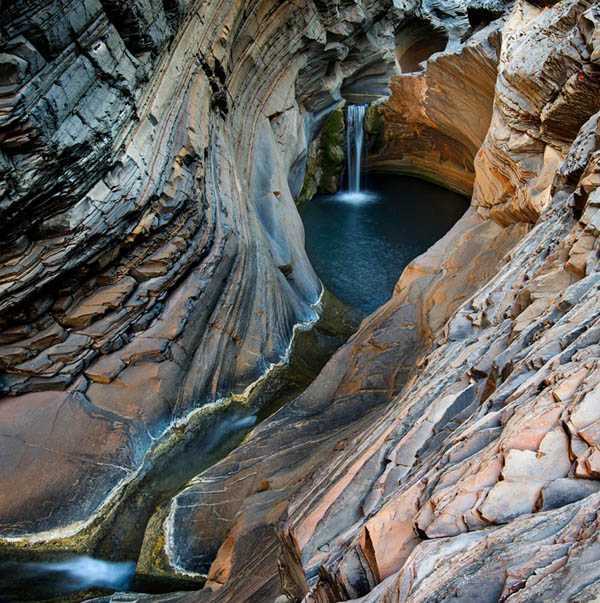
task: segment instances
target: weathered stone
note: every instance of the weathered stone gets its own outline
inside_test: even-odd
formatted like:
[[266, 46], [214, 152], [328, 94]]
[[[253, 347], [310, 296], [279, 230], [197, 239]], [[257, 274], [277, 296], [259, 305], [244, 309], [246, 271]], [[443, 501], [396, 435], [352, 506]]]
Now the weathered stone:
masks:
[[[302, 227], [290, 187], [292, 167], [303, 162], [308, 144], [330, 111], [342, 101], [342, 89], [363, 81], [374, 98], [387, 92], [389, 75], [394, 71], [393, 15], [383, 0], [364, 9], [352, 1], [340, 15], [331, 15], [316, 1], [299, 10], [296, 2], [286, 2], [275, 10], [269, 1], [216, 3], [148, 0], [14, 3], [4, 11], [1, 32], [3, 80], [0, 95], [0, 297], [0, 408], [18, 406], [27, 417], [8, 427], [7, 437], [31, 444], [37, 427], [29, 391], [52, 401], [63, 395], [88, 418], [72, 433], [63, 455], [92, 448], [96, 422], [107, 416], [126, 434], [122, 448], [135, 451], [126, 475], [134, 474], [160, 445], [151, 438], [169, 437], [193, 410], [241, 395], [287, 356], [295, 328], [316, 319], [321, 286], [305, 255]], [[0, 506], [1, 539], [18, 531], [21, 544], [42, 542], [37, 532], [50, 530], [58, 543], [75, 533], [79, 547], [89, 546], [98, 527], [91, 519], [120, 496], [125, 481], [113, 479], [121, 448], [115, 446], [113, 463], [107, 458], [88, 475], [85, 463], [54, 463], [50, 478], [40, 481], [37, 496], [48, 500], [47, 509], [32, 514], [23, 492], [23, 530], [17, 516], [17, 502]], [[62, 459], [60, 441], [44, 436], [36, 444]], [[11, 486], [12, 452], [0, 488], [19, 498]], [[56, 412], [55, 433], [66, 433], [71, 416]], [[69, 500], [84, 499], [81, 514], [68, 502], [59, 506], [67, 491]], [[327, 48], [334, 30], [342, 33], [337, 52]], [[82, 375], [86, 386], [71, 394]]]
[[[491, 120], [497, 64], [499, 59], [499, 33], [503, 21], [498, 21], [478, 33], [452, 52], [435, 54], [427, 61], [426, 68], [418, 72], [397, 76], [392, 79], [392, 96], [385, 104], [371, 108], [372, 121], [379, 121], [380, 125], [371, 128], [369, 141], [370, 147], [368, 166], [372, 170], [413, 174], [466, 194], [472, 193], [475, 174], [473, 160], [484, 139]], [[405, 30], [428, 44], [432, 39], [431, 32], [420, 30], [411, 25], [397, 34], [401, 39]]]
[[[279, 2], [180, 2], [91, 0], [81, 3], [12, 3], [2, 28], [0, 65], [7, 81], [0, 91], [0, 348], [2, 360], [0, 515], [2, 548], [112, 551], [126, 522], [147, 524], [137, 568], [144, 574], [208, 580], [202, 591], [155, 597], [159, 601], [403, 601], [593, 600], [600, 592], [597, 513], [600, 470], [599, 366], [600, 304], [597, 219], [600, 161], [598, 150], [597, 7], [583, 0], [538, 5], [520, 0], [497, 22], [501, 3], [482, 3], [400, 2]], [[239, 446], [163, 501], [152, 498], [140, 517], [151, 476], [197, 417], [232, 401], [261, 406], [264, 369], [286, 358], [295, 327], [315, 318], [320, 286], [304, 254], [302, 226], [293, 203], [302, 183], [308, 146], [326, 117], [341, 101], [360, 102], [387, 94], [395, 53], [405, 72], [392, 80], [391, 99], [369, 116], [373, 158], [395, 170], [410, 170], [467, 193], [474, 181], [473, 206], [448, 234], [406, 268], [389, 302], [365, 321], [308, 388], [255, 428]], [[207, 443], [234, 428], [227, 421], [211, 425]], [[235, 417], [249, 430], [257, 416]]]

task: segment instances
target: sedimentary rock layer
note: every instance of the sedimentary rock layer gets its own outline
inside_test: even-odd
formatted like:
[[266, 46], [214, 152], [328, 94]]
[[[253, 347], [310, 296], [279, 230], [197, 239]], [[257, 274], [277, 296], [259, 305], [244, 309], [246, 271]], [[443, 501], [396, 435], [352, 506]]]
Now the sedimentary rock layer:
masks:
[[561, 2], [551, 10], [541, 10], [526, 1], [518, 4], [503, 30], [501, 57], [492, 122], [485, 142], [476, 159], [479, 170], [474, 199], [482, 215], [489, 215], [502, 224], [517, 221], [535, 221], [548, 203], [553, 178], [579, 129], [600, 107], [600, 80], [597, 63], [596, 7], [584, 12], [593, 2]]
[[[390, 302], [361, 325], [361, 329], [334, 357], [305, 394], [264, 423], [233, 454], [203, 474], [173, 500], [160, 532], [154, 529], [147, 542], [161, 571], [208, 573], [206, 590], [179, 599], [193, 601], [270, 600], [315, 602], [356, 601], [505, 600], [586, 600], [596, 595], [599, 581], [595, 536], [600, 442], [597, 435], [600, 384], [599, 109], [588, 97], [589, 87], [573, 87], [569, 72], [595, 79], [598, 68], [598, 9], [583, 1], [571, 0], [543, 10], [517, 1], [506, 24], [492, 125], [476, 165], [476, 192], [472, 208], [447, 236], [405, 270]], [[496, 209], [487, 206], [485, 192], [507, 184], [495, 161], [501, 156], [514, 174], [523, 169], [524, 158], [542, 166], [551, 155], [553, 168], [542, 178], [523, 179]], [[553, 68], [546, 76], [556, 91], [554, 98], [517, 113], [523, 87], [531, 78], [531, 97], [535, 100], [536, 80], [527, 67], [535, 63]], [[540, 123], [569, 94], [571, 130], [556, 126], [531, 130], [530, 122]], [[539, 203], [529, 211], [518, 211], [535, 196]], [[499, 129], [498, 114], [509, 124]], [[544, 144], [528, 145], [536, 135]]]
[[[599, 593], [596, 510], [599, 492], [600, 259], [599, 9], [589, 1], [515, 2], [505, 22], [488, 25], [459, 3], [316, 2], [125, 2], [76, 0], [62, 3], [13, 3], [2, 26], [1, 151], [0, 358], [2, 362], [0, 516], [4, 545], [91, 548], [128, 482], [141, 478], [169, 434], [185, 428], [190, 412], [242, 391], [286, 353], [295, 324], [312, 318], [320, 287], [303, 252], [302, 229], [292, 199], [301, 189], [308, 142], [342, 95], [355, 103], [383, 94], [397, 33], [409, 19], [447, 33], [447, 55], [432, 58], [423, 74], [398, 79], [425, 86], [428, 94], [416, 95], [437, 152], [446, 143], [441, 133], [462, 144], [441, 168], [447, 185], [467, 191], [473, 157], [488, 125], [481, 118], [498, 62], [491, 125], [476, 159], [473, 206], [451, 232], [405, 270], [389, 303], [369, 318], [303, 394], [256, 428], [234, 452], [201, 473], [156, 513], [147, 527], [138, 569], [144, 573], [207, 577], [203, 591], [154, 598], [159, 601], [370, 601], [591, 599]], [[438, 104], [430, 74], [443, 67], [458, 96], [461, 59], [475, 109], [462, 114]], [[458, 39], [486, 26], [462, 47]], [[113, 595], [112, 601], [132, 600], [133, 595]], [[485, 83], [477, 90], [476, 65]]]
[[[471, 196], [475, 176], [474, 159], [485, 138], [491, 121], [502, 28], [505, 19], [499, 18], [463, 41], [455, 39], [448, 41], [448, 52], [435, 53], [422, 64], [392, 78], [391, 85], [392, 94], [387, 102], [371, 108], [367, 123], [369, 138], [369, 151], [367, 165], [369, 170], [412, 174], [435, 182], [467, 195]], [[422, 35], [429, 39], [426, 30]]]
[[292, 198], [300, 189], [307, 144], [320, 120], [341, 100], [341, 87], [362, 82], [372, 96], [383, 94], [393, 63], [393, 17], [388, 2], [354, 3], [242, 1], [153, 1], [71, 0], [67, 2], [16, 2], [2, 11], [0, 150], [0, 538], [19, 545], [57, 540], [62, 546], [89, 547], [97, 526], [93, 519], [119, 496], [124, 486], [144, 473], [148, 453], [175, 429], [184, 429], [189, 413], [241, 393], [287, 353], [295, 326], [313, 319], [321, 288], [303, 250], [303, 229]]
[[[433, 332], [435, 346], [419, 360], [421, 370], [382, 416], [353, 445], [349, 454], [340, 454], [294, 497], [281, 536], [286, 553], [286, 577], [296, 585], [295, 596], [318, 602], [358, 599], [366, 601], [495, 600], [586, 600], [598, 591], [597, 548], [593, 537], [596, 497], [599, 485], [595, 460], [600, 445], [596, 433], [600, 379], [600, 289], [598, 227], [598, 95], [592, 95], [596, 74], [598, 8], [572, 0], [542, 12], [517, 2], [506, 28], [494, 113], [506, 117], [503, 129], [494, 120], [481, 154], [494, 158], [502, 156], [514, 174], [525, 163], [516, 143], [538, 167], [553, 156], [553, 170], [539, 178], [524, 179], [489, 213], [481, 202], [486, 186], [507, 182], [494, 161], [478, 161], [475, 203], [482, 215], [513, 226], [535, 220], [535, 225], [511, 251], [490, 280]], [[568, 97], [571, 127], [545, 124]], [[584, 74], [590, 85], [573, 86], [572, 74]], [[518, 210], [536, 195], [539, 205], [529, 202], [530, 213]], [[589, 572], [576, 567], [583, 558], [590, 563]], [[545, 94], [536, 105], [536, 91]]]

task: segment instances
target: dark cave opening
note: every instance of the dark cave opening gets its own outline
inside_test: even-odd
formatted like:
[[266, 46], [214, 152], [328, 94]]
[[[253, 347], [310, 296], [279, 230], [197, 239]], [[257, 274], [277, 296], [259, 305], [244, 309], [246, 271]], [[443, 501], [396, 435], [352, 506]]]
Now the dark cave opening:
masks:
[[488, 9], [468, 7], [467, 10], [467, 15], [472, 32], [476, 32], [482, 29], [501, 16], [501, 13], [496, 12]]

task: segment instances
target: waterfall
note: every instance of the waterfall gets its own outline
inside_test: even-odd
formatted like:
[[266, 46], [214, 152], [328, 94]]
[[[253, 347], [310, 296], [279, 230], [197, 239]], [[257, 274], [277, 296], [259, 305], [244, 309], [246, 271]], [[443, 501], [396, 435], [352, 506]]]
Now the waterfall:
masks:
[[364, 121], [367, 105], [348, 105], [347, 112], [346, 143], [348, 186], [348, 191], [352, 193], [356, 193], [360, 192], [361, 186], [361, 167], [364, 136]]

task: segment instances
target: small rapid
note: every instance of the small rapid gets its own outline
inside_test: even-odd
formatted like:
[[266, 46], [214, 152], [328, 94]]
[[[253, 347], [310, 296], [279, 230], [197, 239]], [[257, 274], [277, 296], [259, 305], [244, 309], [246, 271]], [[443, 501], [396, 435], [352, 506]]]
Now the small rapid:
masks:
[[63, 595], [99, 589], [112, 591], [127, 590], [133, 585], [136, 568], [135, 561], [114, 562], [81, 555], [64, 558], [56, 561], [38, 562], [0, 562], [0, 601], [10, 603], [20, 601], [25, 593], [39, 601], [58, 595]]

